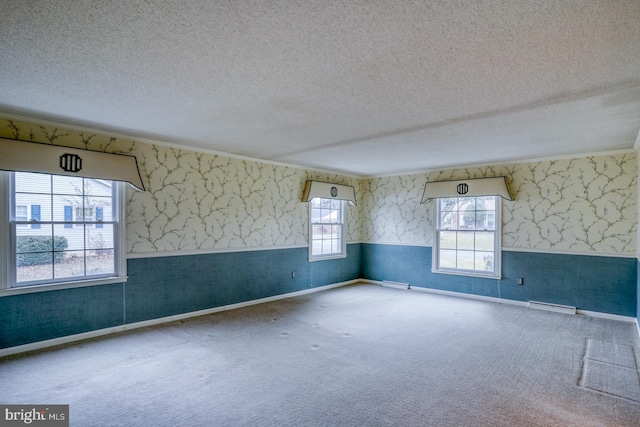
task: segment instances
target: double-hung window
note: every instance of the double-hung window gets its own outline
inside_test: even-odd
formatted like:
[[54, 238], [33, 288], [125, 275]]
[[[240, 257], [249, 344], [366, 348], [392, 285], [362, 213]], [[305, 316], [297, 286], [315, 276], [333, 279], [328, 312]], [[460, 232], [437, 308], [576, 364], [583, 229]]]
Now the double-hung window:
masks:
[[319, 198], [314, 198], [309, 202], [310, 220], [310, 229], [309, 260], [318, 260], [332, 258], [346, 257], [345, 227], [344, 218], [344, 208], [345, 202], [342, 200]]
[[0, 219], [0, 226], [9, 233], [0, 233], [0, 247], [8, 257], [0, 271], [2, 278], [0, 288], [9, 289], [46, 285], [105, 283], [122, 280], [126, 277], [125, 268], [123, 224], [124, 212], [124, 183], [101, 179], [22, 172], [0, 172], [3, 199], [0, 204], [5, 212]]
[[501, 198], [497, 196], [482, 196], [478, 197], [455, 197], [438, 199], [437, 206], [437, 227], [434, 245], [433, 272], [469, 275], [486, 277], [499, 278], [501, 273], [500, 266], [501, 253], [500, 255], [501, 237], [500, 226]]

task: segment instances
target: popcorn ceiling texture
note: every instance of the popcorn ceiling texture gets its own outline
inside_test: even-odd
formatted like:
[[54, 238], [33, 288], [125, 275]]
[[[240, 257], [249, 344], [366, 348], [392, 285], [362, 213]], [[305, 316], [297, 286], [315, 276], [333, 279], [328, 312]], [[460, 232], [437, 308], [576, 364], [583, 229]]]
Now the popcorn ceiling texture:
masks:
[[192, 151], [87, 132], [2, 118], [0, 122], [0, 137], [12, 138], [110, 152], [131, 154], [137, 157], [146, 192], [127, 191], [127, 251], [133, 254], [307, 245], [308, 235], [308, 212], [306, 204], [299, 201], [307, 178], [355, 186], [358, 206], [347, 208], [347, 242], [391, 243], [429, 246], [433, 244], [434, 226], [434, 203], [419, 204], [426, 181], [502, 176], [507, 176], [515, 201], [503, 201], [503, 247], [508, 248], [579, 253], [635, 255], [637, 242], [637, 157], [635, 152], [611, 155], [451, 170], [389, 177], [364, 179], [257, 162]]
[[51, 0], [43, 1], [3, 1], [0, 16], [0, 111], [191, 146], [197, 151], [212, 150], [365, 177], [573, 155], [632, 149], [640, 127], [640, 0], [559, 1], [555, 0], [320, 0], [170, 1], [166, 0], [84, 1]]

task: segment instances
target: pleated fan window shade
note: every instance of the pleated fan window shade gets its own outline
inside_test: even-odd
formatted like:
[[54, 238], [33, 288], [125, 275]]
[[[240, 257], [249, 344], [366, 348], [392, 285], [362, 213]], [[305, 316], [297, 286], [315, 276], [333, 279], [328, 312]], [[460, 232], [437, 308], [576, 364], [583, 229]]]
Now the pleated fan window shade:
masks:
[[58, 175], [75, 176], [126, 182], [140, 191], [146, 191], [142, 181], [135, 156], [100, 152], [65, 147], [45, 144], [0, 138], [0, 170], [43, 173]]

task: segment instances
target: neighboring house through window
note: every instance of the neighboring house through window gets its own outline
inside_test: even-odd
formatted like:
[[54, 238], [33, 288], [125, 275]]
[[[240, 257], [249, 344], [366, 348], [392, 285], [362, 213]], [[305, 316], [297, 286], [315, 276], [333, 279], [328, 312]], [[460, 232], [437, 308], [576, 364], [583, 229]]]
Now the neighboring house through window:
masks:
[[501, 273], [500, 266], [501, 253], [500, 224], [501, 198], [497, 196], [483, 196], [479, 197], [458, 197], [437, 199], [437, 227], [433, 255], [433, 271], [436, 272], [480, 276], [499, 278]]

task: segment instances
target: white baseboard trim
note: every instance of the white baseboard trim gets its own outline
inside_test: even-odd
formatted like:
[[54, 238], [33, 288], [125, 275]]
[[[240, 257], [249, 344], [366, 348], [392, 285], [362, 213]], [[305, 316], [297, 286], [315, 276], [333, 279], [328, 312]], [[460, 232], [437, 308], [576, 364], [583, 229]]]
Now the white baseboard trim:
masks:
[[332, 284], [274, 296], [227, 305], [212, 308], [154, 319], [111, 327], [93, 331], [61, 337], [17, 346], [0, 349], [0, 357], [8, 356], [25, 352], [39, 350], [55, 346], [88, 339], [130, 330], [137, 329], [210, 314], [279, 300], [349, 285], [360, 283], [360, 279], [355, 279], [349, 281]]
[[[484, 301], [527, 307], [528, 306], [528, 302], [497, 298], [458, 292], [448, 291], [430, 288], [427, 288], [415, 286], [411, 286], [408, 290], [444, 295], [449, 296], [465, 298]], [[384, 286], [388, 287], [399, 288], [395, 286], [388, 286], [385, 282], [366, 279], [361, 279], [360, 282]], [[407, 290], [407, 286], [400, 288]]]
[[576, 310], [576, 314], [580, 315], [584, 315], [589, 317], [593, 317], [606, 319], [619, 321], [629, 323], [636, 323], [636, 318], [628, 316], [617, 315], [613, 314], [577, 309]]
[[[409, 290], [443, 295], [464, 298], [498, 303], [525, 307], [529, 307], [529, 302], [477, 295], [459, 292], [448, 291], [436, 289], [415, 286], [411, 286]], [[638, 332], [640, 336], [640, 324], [637, 318], [632, 317], [592, 311], [576, 309], [576, 314], [591, 317], [600, 318], [636, 324], [638, 327]], [[382, 281], [378, 281], [365, 279], [361, 279], [360, 282], [385, 286], [386, 284]], [[400, 288], [395, 286], [387, 286], [385, 287]], [[407, 290], [406, 286], [401, 288]]]

